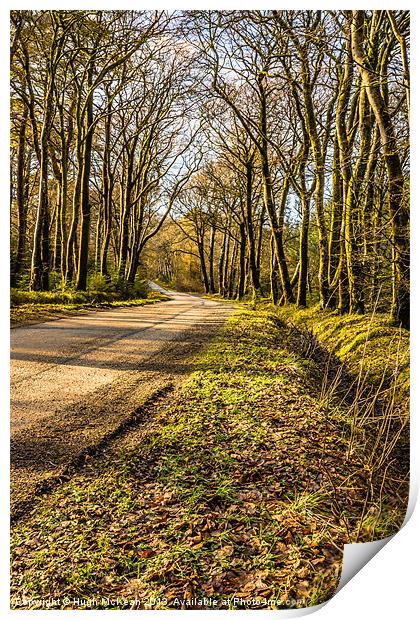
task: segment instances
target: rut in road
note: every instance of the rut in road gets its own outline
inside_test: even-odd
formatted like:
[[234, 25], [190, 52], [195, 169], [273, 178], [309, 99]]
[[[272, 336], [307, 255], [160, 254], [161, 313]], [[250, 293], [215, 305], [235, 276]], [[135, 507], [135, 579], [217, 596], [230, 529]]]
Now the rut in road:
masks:
[[144, 405], [177, 385], [191, 370], [191, 359], [217, 333], [232, 309], [231, 305], [180, 293], [170, 293], [171, 300], [148, 307], [130, 307], [94, 312], [12, 330], [11, 375], [11, 513], [14, 520], [32, 505], [34, 496], [50, 488], [84, 455], [92, 452], [127, 425]]

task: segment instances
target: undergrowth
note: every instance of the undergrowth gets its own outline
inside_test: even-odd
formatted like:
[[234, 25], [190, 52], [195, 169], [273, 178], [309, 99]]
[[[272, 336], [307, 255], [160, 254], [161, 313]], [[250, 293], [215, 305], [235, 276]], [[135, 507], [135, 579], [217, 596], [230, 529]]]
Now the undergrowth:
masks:
[[105, 302], [124, 301], [134, 299], [143, 299], [148, 297], [149, 292], [149, 288], [146, 280], [136, 280], [133, 284], [120, 279], [107, 280], [102, 276], [96, 274], [91, 276], [88, 283], [88, 290], [81, 291], [57, 287], [53, 290], [49, 291], [32, 291], [21, 288], [11, 288], [10, 297], [11, 306], [16, 306], [24, 304], [62, 304], [66, 305], [75, 304], [91, 304]]
[[90, 279], [88, 291], [63, 290], [59, 289], [51, 291], [31, 291], [20, 289], [11, 289], [10, 296], [11, 311], [10, 315], [12, 324], [17, 325], [62, 316], [77, 314], [93, 308], [103, 308], [121, 306], [141, 306], [169, 299], [166, 295], [150, 290], [146, 281], [141, 280], [131, 284], [120, 280], [108, 282], [102, 277], [96, 275], [96, 279]]

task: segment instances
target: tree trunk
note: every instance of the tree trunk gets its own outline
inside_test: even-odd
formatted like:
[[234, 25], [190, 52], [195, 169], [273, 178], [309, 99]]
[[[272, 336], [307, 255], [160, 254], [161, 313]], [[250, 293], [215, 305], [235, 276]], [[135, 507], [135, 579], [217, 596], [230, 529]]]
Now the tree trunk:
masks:
[[365, 92], [363, 90], [360, 95], [359, 126], [360, 141], [359, 152], [348, 186], [346, 200], [345, 235], [350, 304], [350, 313], [364, 313], [365, 309], [364, 297], [366, 283], [364, 280], [363, 255], [362, 206], [363, 182], [370, 150], [371, 132], [373, 121]]
[[259, 221], [258, 232], [258, 241], [256, 255], [256, 264], [258, 277], [260, 281], [261, 267], [262, 246], [264, 226], [265, 216], [265, 210], [261, 209]]
[[[88, 257], [90, 233], [91, 205], [89, 191], [91, 164], [93, 133], [93, 92], [89, 92], [85, 115], [84, 138], [84, 142], [82, 154], [81, 197], [80, 203], [81, 211], [81, 228], [79, 252], [79, 259], [76, 290], [86, 290], [87, 286], [88, 264]], [[91, 61], [91, 65], [88, 72], [87, 83], [88, 90], [91, 89], [93, 73], [93, 61]]]
[[[65, 40], [64, 33], [58, 37], [58, 25], [56, 19], [52, 19], [54, 26], [52, 39], [50, 45], [50, 55], [48, 61], [43, 111], [44, 115], [39, 143], [37, 137], [37, 130], [35, 126], [33, 131], [37, 154], [40, 166], [39, 177], [39, 189], [38, 204], [34, 235], [31, 267], [30, 286], [31, 290], [49, 290], [49, 242], [48, 185], [49, 159], [49, 143], [54, 114], [54, 99], [55, 71]], [[30, 80], [30, 64], [27, 68], [27, 80]]]
[[253, 297], [256, 298], [260, 296], [261, 289], [259, 273], [256, 256], [255, 239], [253, 220], [252, 198], [253, 182], [253, 160], [249, 160], [246, 165], [246, 227], [248, 242], [248, 251], [249, 267], [253, 291]]
[[246, 250], [247, 240], [245, 222], [241, 222], [239, 226], [240, 239], [239, 248], [239, 271], [238, 286], [237, 299], [241, 301], [245, 294], [246, 263], [245, 261], [246, 257]]
[[227, 230], [225, 227], [223, 235], [223, 241], [220, 255], [219, 259], [218, 270], [219, 290], [218, 288], [219, 295], [224, 296], [224, 267], [226, 250], [227, 236]]
[[48, 290], [49, 284], [49, 253], [46, 248], [49, 244], [48, 189], [48, 176], [49, 138], [51, 129], [53, 113], [53, 76], [49, 76], [44, 107], [44, 119], [40, 139], [40, 155], [39, 190], [38, 205], [34, 236], [32, 257], [30, 286], [31, 290]]
[[[271, 300], [273, 305], [277, 305], [280, 297], [278, 285], [278, 266], [277, 255], [275, 245], [275, 240], [273, 235], [271, 235], [270, 240], [270, 288]], [[284, 293], [282, 297], [284, 301]]]
[[310, 197], [308, 194], [302, 197], [302, 218], [300, 236], [299, 255], [300, 259], [297, 301], [298, 306], [306, 307], [307, 303], [307, 295], [306, 297], [307, 290], [308, 268], [308, 240], [310, 211]]
[[108, 113], [105, 118], [104, 127], [105, 136], [104, 137], [103, 163], [102, 172], [103, 212], [103, 229], [100, 262], [100, 273], [104, 276], [108, 276], [107, 258], [110, 241], [111, 231], [111, 216], [112, 200], [113, 182], [111, 170], [110, 155], [111, 120], [110, 108], [108, 103]]
[[[224, 257], [223, 278], [223, 296], [228, 298], [229, 285], [228, 276], [229, 266], [230, 248], [230, 244], [231, 240], [229, 235], [227, 232], [227, 237]], [[230, 227], [231, 223], [230, 220], [228, 226]]]
[[62, 239], [61, 234], [62, 205], [61, 178], [57, 183], [56, 209], [55, 218], [54, 248], [53, 259], [53, 267], [54, 271], [59, 272], [61, 268]]
[[353, 11], [352, 28], [352, 52], [362, 78], [362, 82], [365, 89], [379, 128], [384, 157], [388, 175], [388, 203], [391, 220], [392, 232], [392, 240], [394, 251], [394, 296], [391, 311], [391, 318], [394, 323], [408, 329], [410, 324], [409, 317], [410, 298], [409, 285], [409, 245], [408, 241], [409, 219], [408, 210], [404, 200], [404, 180], [402, 166], [398, 151], [398, 147], [391, 118], [381, 92], [378, 80], [363, 49], [363, 28], [365, 17], [364, 11]]
[[[263, 189], [264, 203], [270, 223], [274, 239], [274, 244], [279, 268], [282, 287], [285, 293], [287, 302], [294, 303], [294, 297], [290, 282], [283, 244], [283, 223], [282, 210], [284, 214], [284, 208], [280, 210], [280, 214], [279, 219], [275, 210], [273, 191], [268, 152], [267, 125], [267, 107], [266, 94], [264, 84], [264, 78], [261, 73], [258, 78], [258, 84], [260, 96], [260, 150], [263, 181]], [[287, 186], [283, 188], [281, 201], [285, 203], [287, 198], [288, 184], [288, 180], [285, 180]]]
[[213, 295], [216, 291], [214, 277], [214, 257], [215, 241], [216, 229], [213, 223], [211, 229], [209, 248], [209, 290]]
[[133, 181], [133, 175], [135, 148], [136, 140], [128, 150], [127, 148], [127, 159], [125, 173], [125, 184], [123, 194], [121, 218], [120, 248], [119, 257], [119, 278], [123, 279], [125, 277], [129, 248], [129, 226], [132, 203]]
[[310, 139], [313, 156], [315, 179], [314, 202], [318, 230], [319, 248], [319, 290], [321, 307], [326, 308], [330, 303], [330, 295], [328, 277], [328, 237], [325, 223], [324, 206], [325, 172], [325, 163], [320, 140], [318, 133], [313, 101], [308, 58], [302, 53], [301, 57], [302, 69], [302, 86], [307, 130]]
[[18, 217], [18, 234], [16, 255], [11, 275], [11, 287], [16, 286], [22, 270], [26, 247], [27, 209], [26, 190], [27, 180], [25, 160], [26, 146], [26, 132], [28, 117], [28, 107], [24, 104], [23, 114], [19, 129], [17, 162], [16, 198]]
[[77, 254], [76, 245], [80, 211], [80, 196], [82, 168], [82, 160], [81, 155], [78, 155], [78, 164], [73, 194], [72, 218], [67, 243], [66, 259], [65, 280], [66, 283], [70, 283], [73, 279], [74, 272], [77, 272], [77, 262], [76, 258]]
[[331, 301], [334, 306], [337, 304], [337, 294], [338, 288], [336, 276], [340, 263], [340, 258], [341, 244], [340, 240], [343, 208], [343, 199], [342, 190], [343, 186], [340, 169], [339, 146], [337, 132], [336, 133], [334, 143], [334, 148], [332, 170], [332, 196], [330, 233], [328, 255], [328, 276], [331, 293]]
[[204, 286], [206, 295], [210, 292], [209, 282], [206, 264], [205, 254], [204, 247], [204, 239], [197, 239], [197, 244], [199, 255], [201, 272]]
[[236, 268], [237, 255], [238, 245], [234, 239], [232, 249], [231, 258], [229, 266], [228, 288], [227, 295], [229, 299], [234, 298], [234, 288], [236, 276], [237, 269]]

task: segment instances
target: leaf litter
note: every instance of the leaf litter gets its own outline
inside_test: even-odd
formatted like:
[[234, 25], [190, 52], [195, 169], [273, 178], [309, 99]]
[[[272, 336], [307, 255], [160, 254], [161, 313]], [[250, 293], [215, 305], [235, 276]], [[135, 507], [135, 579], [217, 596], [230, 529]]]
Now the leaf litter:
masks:
[[274, 608], [307, 607], [331, 598], [340, 578], [343, 544], [371, 539], [397, 531], [404, 517], [407, 488], [406, 480], [376, 489], [364, 471], [369, 446], [357, 444], [352, 459], [348, 459], [349, 427], [344, 404], [330, 409], [319, 396], [319, 388], [311, 365], [300, 353], [291, 333], [271, 320], [269, 312], [241, 311], [230, 318], [224, 330], [196, 362], [196, 370], [178, 391], [156, 410], [151, 407], [147, 421], [120, 438], [39, 503], [12, 531], [12, 608], [41, 608], [43, 599], [57, 599], [56, 608], [71, 608], [75, 596], [91, 608], [108, 609], [110, 596], [118, 600], [111, 608], [126, 608], [126, 601], [136, 600], [136, 608], [170, 609], [175, 608]]

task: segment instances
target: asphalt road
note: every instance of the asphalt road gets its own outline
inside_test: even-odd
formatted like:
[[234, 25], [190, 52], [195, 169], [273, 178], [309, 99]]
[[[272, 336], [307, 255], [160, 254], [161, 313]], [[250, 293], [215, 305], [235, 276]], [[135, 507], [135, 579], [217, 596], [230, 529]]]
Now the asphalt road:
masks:
[[27, 509], [33, 496], [53, 480], [58, 479], [80, 455], [100, 444], [125, 424], [142, 405], [158, 394], [175, 386], [192, 370], [191, 359], [215, 334], [233, 308], [228, 304], [181, 293], [170, 293], [171, 300], [144, 307], [130, 307], [96, 311], [12, 330], [11, 341], [11, 504], [12, 516]]

